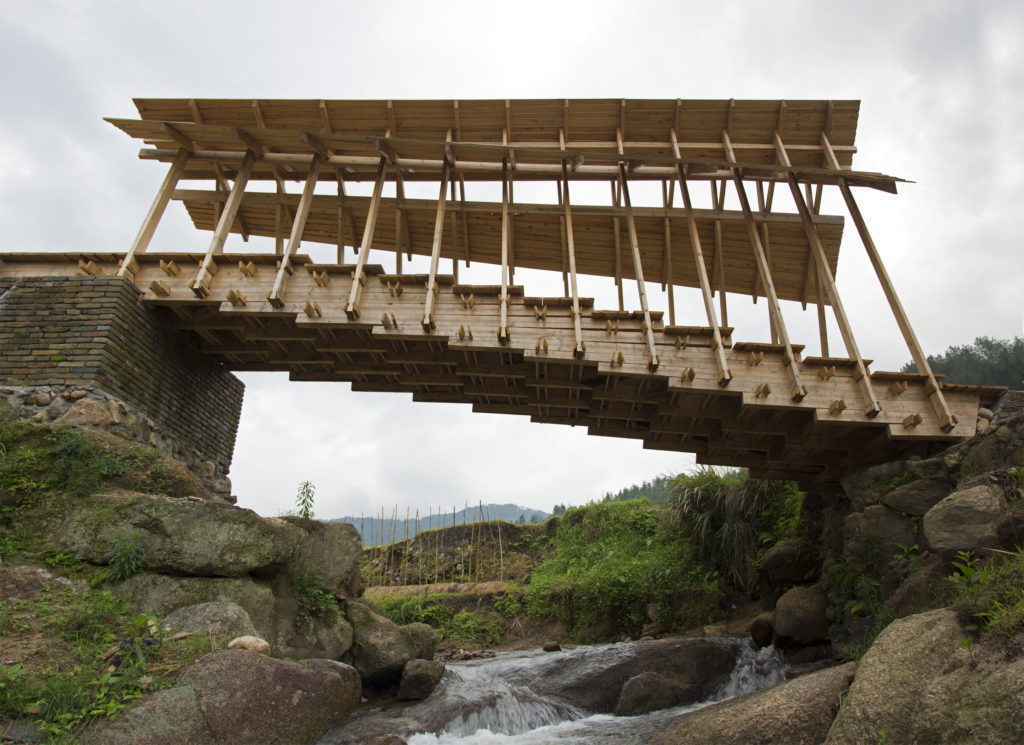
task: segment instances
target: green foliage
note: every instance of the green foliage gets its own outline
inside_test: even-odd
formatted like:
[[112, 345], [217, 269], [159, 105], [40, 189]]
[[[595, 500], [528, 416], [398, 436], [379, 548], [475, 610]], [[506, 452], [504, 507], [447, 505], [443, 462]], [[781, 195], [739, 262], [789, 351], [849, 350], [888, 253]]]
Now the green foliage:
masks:
[[0, 718], [18, 718], [29, 703], [34, 692], [26, 678], [26, 671], [20, 663], [12, 665], [0, 667]]
[[1024, 629], [1024, 551], [1019, 549], [1014, 553], [1001, 552], [991, 557], [983, 563], [970, 552], [958, 552], [956, 559], [952, 562], [956, 570], [948, 579], [954, 589], [954, 605], [966, 619], [964, 626], [966, 631], [999, 632], [1011, 636]]
[[695, 612], [698, 616], [711, 615], [720, 594], [716, 578], [698, 566], [690, 540], [665, 521], [664, 512], [645, 500], [622, 502], [606, 502], [568, 509], [558, 527], [552, 556], [535, 568], [524, 594], [525, 606], [531, 616], [552, 616], [578, 631], [612, 619], [620, 627], [638, 627], [644, 622], [647, 603], [656, 602], [667, 608], [674, 594], [700, 590], [708, 600]]
[[125, 580], [142, 570], [144, 552], [142, 544], [142, 536], [138, 530], [130, 534], [118, 533], [117, 540], [111, 560], [109, 572], [107, 576], [110, 580], [115, 582]]
[[305, 481], [300, 484], [296, 497], [296, 502], [299, 516], [305, 519], [313, 519], [313, 506], [316, 487], [309, 481]]
[[721, 470], [703, 467], [690, 474], [681, 474], [673, 480], [673, 497], [670, 503], [671, 520], [691, 536], [702, 561], [719, 571], [739, 589], [744, 590], [751, 584], [750, 568], [755, 564], [761, 550], [773, 544], [799, 522], [802, 495], [792, 482], [750, 479], [745, 470]]
[[512, 581], [508, 585], [504, 593], [495, 597], [495, 610], [506, 620], [511, 620], [517, 616], [523, 609], [524, 601], [524, 594], [522, 589], [516, 582]]
[[[927, 356], [928, 364], [936, 374], [946, 374], [948, 382], [985, 385], [1001, 385], [1017, 390], [1024, 388], [1024, 337], [1002, 340], [984, 336], [975, 338], [973, 345], [951, 346], [940, 356]], [[917, 372], [916, 366], [912, 361], [902, 367], [902, 372]]]
[[293, 585], [298, 595], [299, 609], [294, 622], [297, 631], [303, 632], [309, 629], [314, 618], [329, 619], [336, 617], [339, 613], [338, 602], [333, 594], [320, 588], [321, 579], [309, 569], [292, 569], [291, 576]]
[[467, 610], [461, 610], [452, 617], [441, 629], [439, 635], [443, 639], [451, 639], [461, 644], [491, 646], [498, 644], [501, 640], [502, 630], [502, 618], [495, 613], [488, 612], [480, 613], [474, 613]]
[[636, 499], [646, 499], [654, 504], [664, 505], [671, 501], [674, 478], [663, 474], [651, 480], [622, 489], [615, 493], [606, 493], [601, 500], [605, 502], [614, 501], [626, 501]]
[[473, 612], [466, 610], [455, 611], [444, 603], [445, 596], [441, 594], [417, 595], [394, 594], [374, 597], [374, 604], [388, 618], [396, 624], [427, 623], [437, 631], [439, 639], [451, 639], [463, 645], [493, 646], [500, 642], [504, 625], [503, 616], [499, 613], [484, 611]]

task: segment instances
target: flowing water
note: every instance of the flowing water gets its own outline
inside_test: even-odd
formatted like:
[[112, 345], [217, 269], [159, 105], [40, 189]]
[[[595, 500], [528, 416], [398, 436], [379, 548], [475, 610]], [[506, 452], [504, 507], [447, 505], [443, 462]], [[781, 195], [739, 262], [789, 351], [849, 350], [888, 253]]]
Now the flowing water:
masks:
[[[409, 720], [410, 729], [400, 732], [410, 745], [547, 745], [577, 743], [614, 743], [618, 745], [639, 745], [647, 741], [649, 734], [665, 728], [670, 721], [691, 711], [783, 681], [786, 663], [781, 655], [771, 647], [758, 651], [745, 640], [736, 640], [737, 661], [729, 679], [707, 700], [696, 704], [627, 717], [589, 713], [557, 699], [537, 693], [530, 681], [547, 670], [565, 664], [568, 655], [582, 665], [607, 665], [614, 661], [624, 645], [587, 646], [551, 655], [538, 651], [501, 654], [497, 658], [449, 664], [443, 682], [428, 699], [416, 706], [429, 708], [429, 725], [417, 727]], [[326, 737], [320, 743], [344, 742]]]

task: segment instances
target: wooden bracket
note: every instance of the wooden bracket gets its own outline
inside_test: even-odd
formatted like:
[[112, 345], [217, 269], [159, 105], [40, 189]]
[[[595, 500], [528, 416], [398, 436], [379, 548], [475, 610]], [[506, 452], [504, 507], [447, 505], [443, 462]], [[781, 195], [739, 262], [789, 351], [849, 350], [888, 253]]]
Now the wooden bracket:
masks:
[[894, 396], [898, 396], [907, 391], [909, 387], [909, 383], [906, 381], [895, 381], [888, 386], [889, 393]]
[[[284, 263], [284, 270], [290, 277], [294, 272], [294, 268], [289, 260], [286, 259]], [[275, 262], [276, 267], [279, 271], [282, 267], [282, 259]], [[365, 279], [363, 283], [365, 286]]]
[[848, 407], [844, 399], [834, 399], [829, 405], [829, 413], [834, 415], [838, 415]]
[[535, 352], [539, 354], [543, 348], [543, 350], [546, 355], [549, 350], [549, 343], [547, 337], [538, 337], [535, 347]]
[[203, 279], [198, 278], [193, 281], [190, 287], [196, 296], [202, 299], [206, 298], [210, 292], [210, 286], [208, 282]]
[[771, 386], [767, 383], [761, 383], [757, 388], [755, 392], [755, 398], [767, 398], [771, 393]]
[[574, 350], [574, 357], [577, 359], [584, 359], [586, 352], [586, 344], [584, 340], [580, 340]]
[[836, 366], [823, 366], [818, 370], [817, 374], [820, 379], [824, 381], [830, 379], [836, 375]]
[[462, 304], [464, 309], [469, 309], [475, 307], [475, 294], [471, 293], [467, 298], [464, 293], [460, 293], [460, 301]]
[[610, 364], [613, 366], [621, 366], [624, 364], [625, 360], [623, 353], [620, 351], [616, 353], [614, 351], [611, 357]]
[[119, 274], [126, 274], [130, 275], [130, 279], [134, 280], [140, 269], [139, 265], [135, 258], [130, 256], [126, 256], [119, 265]]
[[719, 373], [718, 385], [723, 388], [728, 386], [732, 378], [731, 370], [727, 369]]
[[230, 289], [227, 293], [227, 299], [234, 307], [241, 307], [247, 305], [245, 295], [236, 289]]
[[686, 335], [684, 336], [677, 336], [676, 338], [675, 345], [677, 349], [685, 349], [688, 347], [690, 340], [690, 335]]
[[793, 389], [790, 396], [791, 400], [797, 403], [801, 402], [808, 393], [806, 386], [798, 386]]
[[685, 382], [692, 382], [695, 377], [695, 368], [691, 367], [687, 367], [683, 369], [681, 378]]
[[510, 330], [508, 326], [504, 327], [499, 327], [497, 336], [499, 342], [503, 345], [510, 343]]
[[460, 325], [458, 332], [459, 339], [463, 340], [468, 337], [472, 341], [473, 337], [471, 326], [467, 324], [466, 326]]
[[170, 295], [170, 290], [167, 284], [163, 281], [153, 280], [149, 286], [149, 290], [156, 295], [160, 297], [166, 297]]
[[360, 316], [360, 312], [358, 306], [353, 305], [345, 308], [346, 317], [350, 320], [357, 320]]
[[160, 259], [159, 264], [160, 268], [167, 276], [176, 277], [181, 271], [179, 266], [172, 260], [166, 260]]
[[282, 309], [285, 305], [283, 298], [279, 295], [275, 293], [273, 289], [267, 292], [266, 298], [270, 305], [276, 309]]
[[753, 351], [749, 353], [748, 361], [749, 365], [754, 366], [760, 365], [764, 359], [764, 351], [757, 352]]
[[[250, 260], [247, 264], [240, 260], [238, 263], [238, 267], [242, 275], [246, 277], [253, 277], [257, 274], [258, 270], [254, 262]], [[314, 273], [314, 279], [315, 277], [315, 271]]]
[[547, 316], [547, 305], [541, 306], [534, 305], [533, 308], [536, 320], [546, 320]]
[[309, 318], [322, 317], [322, 310], [318, 303], [314, 301], [308, 301], [303, 305], [303, 310]]
[[92, 260], [87, 261], [83, 260], [78, 260], [78, 267], [84, 272], [89, 275], [102, 275], [102, 268]]
[[382, 325], [386, 328], [397, 328], [397, 321], [394, 313], [389, 314], [385, 312], [386, 313], [382, 313], [381, 320]]
[[909, 415], [902, 420], [902, 424], [904, 428], [913, 428], [922, 423], [923, 419], [922, 415], [919, 413], [914, 413]]
[[[365, 287], [366, 283], [366, 274], [360, 271], [358, 277], [359, 285]], [[354, 270], [351, 274], [352, 279], [355, 280], [356, 278], [356, 273]]]
[[424, 330], [429, 333], [429, 332], [433, 331], [436, 327], [435, 321], [432, 314], [429, 315], [425, 313], [421, 317], [421, 324]]
[[653, 372], [657, 370], [660, 364], [660, 355], [650, 355], [648, 358], [648, 367], [649, 371]]
[[401, 296], [403, 292], [403, 289], [399, 280], [396, 279], [393, 285], [390, 281], [385, 281], [388, 289], [389, 295], [396, 298]]
[[314, 282], [319, 286], [325, 288], [330, 284], [330, 278], [326, 270], [324, 270], [318, 273], [315, 269], [312, 273]]

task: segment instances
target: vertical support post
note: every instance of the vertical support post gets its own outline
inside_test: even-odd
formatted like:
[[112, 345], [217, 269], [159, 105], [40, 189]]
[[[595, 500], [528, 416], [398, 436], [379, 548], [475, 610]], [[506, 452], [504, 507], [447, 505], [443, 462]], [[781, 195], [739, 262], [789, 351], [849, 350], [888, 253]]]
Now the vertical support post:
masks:
[[[715, 257], [714, 262], [718, 285], [721, 322], [723, 326], [728, 326], [727, 301], [727, 295], [725, 287], [725, 274], [721, 220], [716, 218], [714, 224]], [[715, 211], [719, 212], [723, 209], [724, 199], [724, 191], [720, 194], [716, 188], [716, 181], [710, 181], [712, 202]]]
[[359, 253], [356, 266], [353, 272], [353, 280], [345, 310], [346, 315], [351, 321], [359, 318], [359, 300], [361, 293], [361, 289], [365, 283], [363, 272], [370, 251], [377, 218], [379, 212], [380, 202], [387, 162], [385, 157], [381, 156], [379, 160], [375, 183], [368, 211], [362, 242], [359, 248]]
[[[793, 387], [789, 397], [795, 402], [801, 401], [808, 391], [802, 383], [798, 364], [785, 326], [771, 274], [763, 249], [759, 233], [755, 224], [749, 202], [738, 167], [733, 166], [729, 169], [739, 199], [762, 284], [765, 289], [770, 315], [779, 334], [784, 350], [786, 367]], [[723, 142], [729, 162], [736, 163], [735, 158], [728, 132], [723, 130]]]
[[285, 305], [282, 296], [285, 277], [291, 273], [290, 259], [297, 249], [301, 241], [301, 237], [311, 208], [316, 184], [318, 180], [323, 160], [318, 155], [314, 155], [292, 226], [287, 247], [279, 262], [280, 263], [273, 287], [266, 298], [274, 308], [281, 308]]
[[502, 202], [501, 235], [501, 279], [500, 302], [500, 313], [498, 335], [498, 339], [501, 344], [509, 343], [508, 314], [509, 254], [509, 219], [508, 200], [509, 196], [508, 171], [508, 158], [502, 158]]
[[[624, 311], [624, 303], [621, 266], [621, 248], [620, 237], [621, 229], [619, 216], [614, 216], [613, 221], [614, 257], [615, 283], [617, 292], [619, 311]], [[613, 180], [611, 183], [613, 204], [616, 208], [621, 206], [621, 189], [617, 189], [617, 183]]]
[[130, 271], [135, 255], [145, 253], [173, 193], [175, 187], [184, 172], [190, 153], [185, 149], [180, 149], [162, 183], [145, 217], [135, 240], [124, 258], [118, 271], [118, 276], [123, 276]]
[[582, 359], [585, 354], [585, 346], [582, 338], [581, 321], [581, 315], [578, 292], [573, 227], [571, 205], [566, 161], [562, 160], [562, 181], [564, 213], [566, 230], [568, 262], [572, 307], [574, 334], [574, 356], [578, 359]]
[[441, 244], [443, 236], [446, 199], [450, 169], [446, 159], [442, 168], [439, 194], [436, 207], [434, 231], [432, 243], [431, 259], [428, 277], [426, 284], [426, 295], [424, 312], [421, 318], [421, 323], [425, 331], [430, 332], [434, 329], [433, 310], [434, 298], [437, 291], [436, 278], [439, 264]]
[[[718, 371], [719, 386], [727, 386], [732, 378], [725, 355], [720, 329], [716, 315], [697, 225], [683, 164], [677, 161], [676, 167], [680, 190], [687, 216], [687, 221], [695, 264], [704, 304], [708, 323], [712, 331], [712, 345]], [[680, 160], [680, 152], [675, 130], [671, 130], [671, 135], [674, 157]]]
[[[828, 295], [849, 357], [855, 360], [856, 367], [854, 375], [859, 386], [864, 403], [866, 416], [873, 419], [881, 410], [880, 403], [874, 393], [866, 366], [860, 354], [833, 277], [827, 263], [827, 257], [796, 177], [792, 171], [787, 171], [786, 176], [794, 202], [798, 211], [815, 259], [819, 279], [823, 281]], [[789, 159], [777, 130], [774, 134], [774, 141], [780, 162], [786, 166], [790, 165]]]
[[209, 284], [213, 274], [211, 270], [214, 255], [222, 253], [226, 239], [241, 203], [243, 193], [254, 166], [256, 155], [252, 150], [247, 150], [219, 220], [209, 247], [201, 263], [197, 274], [190, 287], [198, 297], [203, 298], [209, 294]]

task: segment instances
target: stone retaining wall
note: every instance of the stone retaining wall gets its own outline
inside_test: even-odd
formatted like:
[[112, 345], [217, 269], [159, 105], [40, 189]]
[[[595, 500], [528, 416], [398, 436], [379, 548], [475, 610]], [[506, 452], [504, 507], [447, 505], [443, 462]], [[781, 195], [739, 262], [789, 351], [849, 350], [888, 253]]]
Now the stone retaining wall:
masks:
[[155, 445], [195, 470], [216, 493], [230, 492], [230, 482], [225, 478], [231, 463], [245, 386], [216, 360], [202, 353], [186, 335], [172, 329], [162, 311], [144, 307], [133, 284], [124, 278], [84, 276], [0, 279], [0, 393], [19, 418], [40, 418], [97, 427]]

